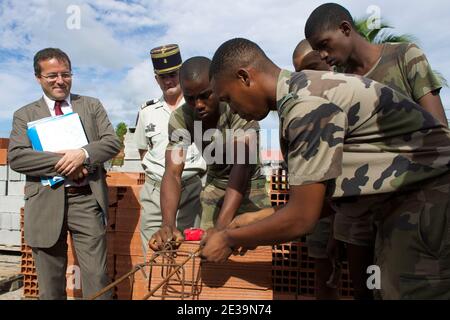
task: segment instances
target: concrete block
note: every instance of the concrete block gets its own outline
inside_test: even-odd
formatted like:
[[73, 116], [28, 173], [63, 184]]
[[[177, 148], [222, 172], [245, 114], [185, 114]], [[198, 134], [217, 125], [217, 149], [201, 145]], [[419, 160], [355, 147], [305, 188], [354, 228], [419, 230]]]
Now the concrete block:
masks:
[[0, 230], [0, 245], [5, 246], [20, 246], [21, 244], [21, 233], [20, 231]]
[[0, 165], [0, 181], [7, 181], [8, 179], [8, 175], [7, 177], [8, 171], [8, 166], [6, 165]]
[[6, 194], [7, 188], [7, 181], [0, 181], [0, 196], [4, 196], [8, 194]]
[[25, 181], [8, 181], [8, 184], [7, 195], [12, 196], [23, 196], [24, 194]]
[[10, 224], [11, 222], [10, 230], [13, 231], [20, 231], [20, 213], [10, 213]]
[[16, 213], [20, 213], [20, 209], [24, 206], [25, 201], [23, 196], [0, 196], [0, 210], [3, 212]]
[[11, 215], [12, 214], [3, 212], [1, 213], [0, 214], [0, 230], [11, 230], [11, 224], [12, 226], [11, 219]]
[[11, 181], [24, 181], [25, 179], [25, 175], [23, 175], [13, 170], [8, 166], [8, 180]]

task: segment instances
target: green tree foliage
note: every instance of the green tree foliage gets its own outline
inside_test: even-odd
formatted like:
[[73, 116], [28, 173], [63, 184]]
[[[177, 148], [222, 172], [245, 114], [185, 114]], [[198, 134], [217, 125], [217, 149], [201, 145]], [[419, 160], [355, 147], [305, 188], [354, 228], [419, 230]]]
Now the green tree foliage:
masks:
[[116, 134], [122, 142], [123, 142], [125, 134], [127, 133], [127, 126], [124, 122], [120, 122], [116, 127]]

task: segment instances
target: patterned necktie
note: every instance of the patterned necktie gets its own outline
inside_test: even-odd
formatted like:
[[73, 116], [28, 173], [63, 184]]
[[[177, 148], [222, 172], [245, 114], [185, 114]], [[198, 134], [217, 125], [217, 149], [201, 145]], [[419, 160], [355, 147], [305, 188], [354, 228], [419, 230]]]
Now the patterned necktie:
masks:
[[54, 105], [55, 115], [58, 116], [65, 114], [62, 111], [62, 110], [61, 106], [64, 101], [55, 101], [55, 107]]

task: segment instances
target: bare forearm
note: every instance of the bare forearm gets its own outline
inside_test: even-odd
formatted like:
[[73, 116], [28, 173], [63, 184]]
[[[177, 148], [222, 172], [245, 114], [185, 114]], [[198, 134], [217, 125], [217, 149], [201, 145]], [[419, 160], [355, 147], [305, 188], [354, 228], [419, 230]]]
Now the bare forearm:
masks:
[[227, 189], [222, 207], [220, 211], [219, 216], [216, 223], [216, 228], [222, 229], [228, 226], [233, 219], [241, 204], [243, 199], [243, 195], [239, 192], [235, 190], [231, 189]]
[[234, 165], [231, 171], [228, 185], [226, 191], [223, 204], [219, 213], [219, 216], [216, 225], [218, 229], [224, 228], [231, 222], [242, 203], [245, 194], [246, 194], [251, 172], [251, 167], [246, 165]]
[[284, 207], [273, 214], [270, 214], [270, 210], [267, 211], [268, 217], [256, 223], [241, 228], [233, 229], [227, 229], [226, 234], [227, 232], [228, 243], [230, 247], [251, 247], [261, 245], [271, 245], [291, 241], [309, 233], [313, 228], [318, 218], [318, 216], [314, 218], [306, 218], [310, 215], [302, 215], [302, 217], [290, 214], [287, 207]]
[[181, 195], [181, 176], [177, 176], [173, 174], [166, 172], [163, 177], [161, 187], [161, 194], [160, 198], [163, 224], [164, 225], [176, 226], [176, 216]]

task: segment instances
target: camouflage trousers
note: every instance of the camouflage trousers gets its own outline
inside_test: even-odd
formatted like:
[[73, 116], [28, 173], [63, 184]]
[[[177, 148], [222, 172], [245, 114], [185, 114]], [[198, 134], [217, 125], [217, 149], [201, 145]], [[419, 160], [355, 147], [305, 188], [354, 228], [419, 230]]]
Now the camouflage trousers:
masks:
[[331, 235], [332, 227], [333, 229], [332, 221], [332, 217], [326, 217], [319, 220], [316, 225], [313, 232], [306, 236], [306, 243], [308, 250], [308, 255], [313, 258], [320, 259], [328, 259], [327, 250], [327, 246]]
[[[208, 180], [206, 185], [201, 194], [201, 201], [203, 209], [200, 227], [205, 230], [214, 227], [216, 221], [224, 200], [226, 190], [216, 185], [213, 180]], [[266, 182], [264, 178], [250, 182], [250, 187], [247, 191], [240, 207], [238, 210], [237, 214], [241, 214], [247, 212], [253, 212], [272, 206], [265, 187]]]
[[375, 247], [375, 264], [381, 268], [381, 288], [380, 292], [383, 299], [450, 299], [450, 173], [442, 176], [423, 183], [418, 190], [394, 193], [379, 206], [375, 213], [375, 221], [377, 232]]

